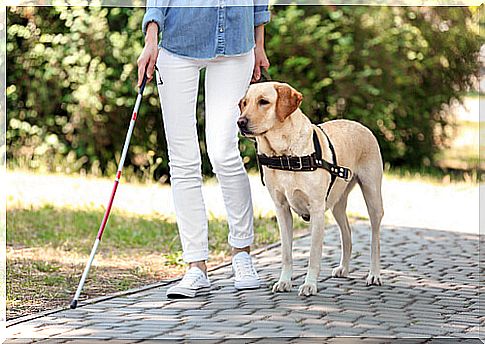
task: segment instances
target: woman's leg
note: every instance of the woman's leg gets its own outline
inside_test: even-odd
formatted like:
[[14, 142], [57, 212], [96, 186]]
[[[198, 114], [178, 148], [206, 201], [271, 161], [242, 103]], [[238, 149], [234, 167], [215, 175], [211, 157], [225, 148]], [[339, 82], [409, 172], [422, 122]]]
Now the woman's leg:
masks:
[[208, 260], [208, 233], [206, 212], [201, 189], [202, 184], [200, 151], [196, 126], [196, 107], [198, 90], [200, 63], [195, 60], [191, 60], [175, 56], [161, 49], [158, 57], [157, 64], [164, 85], [158, 85], [168, 149], [171, 184], [177, 222], [183, 250], [183, 260], [188, 263]]
[[206, 89], [205, 101], [206, 105], [206, 138], [208, 154], [213, 168], [221, 187], [228, 218], [229, 230], [229, 244], [234, 248], [244, 248], [250, 246], [253, 241], [253, 211], [249, 181], [240, 154], [238, 146], [238, 136], [237, 119], [240, 113], [238, 106], [239, 101], [244, 95], [249, 85], [254, 63], [254, 55], [252, 52], [246, 55], [234, 57], [218, 57], [207, 64], [205, 85]]

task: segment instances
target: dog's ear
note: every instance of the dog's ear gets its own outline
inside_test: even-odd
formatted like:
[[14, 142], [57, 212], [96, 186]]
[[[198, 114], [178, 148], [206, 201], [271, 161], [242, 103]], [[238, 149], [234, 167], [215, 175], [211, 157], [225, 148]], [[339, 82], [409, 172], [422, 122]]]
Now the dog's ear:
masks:
[[276, 114], [279, 120], [282, 122], [299, 107], [302, 101], [302, 94], [297, 91], [288, 85], [284, 84], [276, 84], [275, 88], [278, 94], [276, 105]]
[[243, 111], [245, 106], [245, 97], [244, 97], [239, 101], [238, 105], [240, 110], [241, 115]]

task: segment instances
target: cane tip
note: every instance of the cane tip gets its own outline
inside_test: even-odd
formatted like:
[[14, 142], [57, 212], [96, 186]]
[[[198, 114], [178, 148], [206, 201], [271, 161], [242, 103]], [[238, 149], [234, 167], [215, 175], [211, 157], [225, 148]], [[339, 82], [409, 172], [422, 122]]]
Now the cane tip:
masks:
[[72, 302], [70, 304], [70, 308], [72, 309], [76, 309], [78, 301], [76, 300], [72, 300]]

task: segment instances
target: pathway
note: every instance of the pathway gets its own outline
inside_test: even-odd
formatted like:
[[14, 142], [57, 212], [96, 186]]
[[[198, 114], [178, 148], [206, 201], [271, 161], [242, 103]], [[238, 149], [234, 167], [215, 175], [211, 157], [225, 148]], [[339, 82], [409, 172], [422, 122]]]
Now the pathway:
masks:
[[[273, 246], [256, 255], [255, 261], [265, 286], [256, 291], [235, 291], [231, 281], [230, 266], [223, 266], [209, 273], [214, 287], [209, 295], [195, 299], [169, 300], [164, 295], [170, 283], [162, 283], [133, 293], [85, 305], [75, 310], [64, 310], [27, 321], [15, 320], [7, 323], [8, 343], [28, 342], [28, 338], [48, 338], [47, 342], [63, 343], [78, 338], [101, 339], [109, 341], [113, 339], [142, 342], [151, 339], [210, 339], [209, 343], [220, 343], [230, 338], [243, 338], [239, 343], [256, 342], [261, 338], [275, 338], [289, 342], [301, 337], [316, 338], [319, 343], [325, 338], [340, 336], [376, 337], [387, 338], [386, 342], [397, 342], [393, 338], [412, 338], [450, 337], [449, 343], [460, 342], [459, 338], [478, 338], [479, 320], [484, 326], [485, 318], [478, 305], [479, 290], [478, 235], [414, 228], [383, 226], [381, 237], [383, 286], [366, 287], [365, 282], [369, 258], [369, 227], [367, 222], [359, 222], [353, 226], [354, 247], [350, 278], [346, 279], [330, 278], [331, 268], [337, 264], [340, 250], [338, 230], [332, 225], [326, 232], [318, 296], [304, 298], [297, 296], [297, 286], [303, 282], [310, 241], [307, 235], [294, 242], [295, 281], [292, 293], [271, 294], [270, 287], [278, 278], [280, 259], [279, 247]], [[479, 340], [471, 340], [466, 343], [475, 343]]]

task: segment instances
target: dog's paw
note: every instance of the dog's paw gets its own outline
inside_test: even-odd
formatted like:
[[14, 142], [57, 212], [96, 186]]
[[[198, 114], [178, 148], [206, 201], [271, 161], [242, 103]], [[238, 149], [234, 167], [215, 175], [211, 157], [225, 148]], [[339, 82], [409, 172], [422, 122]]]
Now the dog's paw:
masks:
[[309, 283], [307, 282], [305, 283], [299, 287], [299, 296], [307, 296], [316, 295], [318, 290], [317, 289], [317, 284], [315, 283]]
[[339, 277], [337, 278], [344, 277], [348, 277], [348, 275], [349, 273], [347, 268], [341, 265], [332, 270], [332, 277]]
[[380, 276], [380, 274], [374, 274], [370, 272], [369, 272], [368, 276], [366, 280], [366, 285], [368, 286], [373, 285], [377, 285], [381, 286], [382, 284], [382, 280]]
[[291, 280], [280, 280], [274, 284], [272, 290], [273, 293], [280, 292], [290, 292], [292, 287], [292, 283]]

